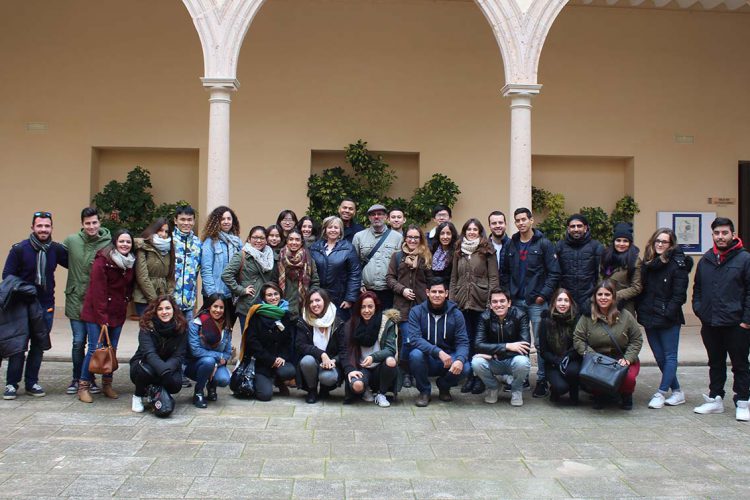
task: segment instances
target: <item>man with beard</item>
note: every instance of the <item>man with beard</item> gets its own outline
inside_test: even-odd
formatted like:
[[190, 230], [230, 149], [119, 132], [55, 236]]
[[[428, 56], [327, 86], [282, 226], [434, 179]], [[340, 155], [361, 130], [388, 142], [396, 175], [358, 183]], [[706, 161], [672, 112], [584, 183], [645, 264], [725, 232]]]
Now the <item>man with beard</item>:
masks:
[[584, 215], [574, 214], [567, 219], [567, 233], [564, 239], [558, 242], [555, 249], [560, 269], [560, 279], [559, 286], [566, 289], [571, 293], [580, 313], [585, 315], [591, 308], [591, 298], [599, 276], [600, 263], [605, 248], [601, 243], [591, 238], [588, 221]]

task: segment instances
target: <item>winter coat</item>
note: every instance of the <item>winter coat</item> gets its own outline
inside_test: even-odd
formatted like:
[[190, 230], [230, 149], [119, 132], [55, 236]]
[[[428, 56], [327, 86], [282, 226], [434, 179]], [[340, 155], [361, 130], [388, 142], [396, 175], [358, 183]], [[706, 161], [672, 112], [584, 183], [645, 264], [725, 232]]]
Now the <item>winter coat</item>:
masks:
[[478, 323], [475, 344], [475, 353], [491, 355], [498, 360], [509, 359], [520, 354], [516, 352], [506, 350], [506, 344], [517, 342], [531, 342], [528, 316], [522, 309], [510, 306], [506, 315], [502, 320], [490, 309], [483, 312]]
[[628, 277], [628, 269], [619, 267], [613, 271], [611, 275], [607, 276], [602, 275], [602, 279], [609, 279], [615, 285], [616, 293], [616, 300], [617, 304], [620, 309], [627, 309], [631, 314], [635, 315], [635, 303], [636, 299], [642, 291], [641, 273], [642, 265], [642, 261], [639, 256], [636, 260], [635, 267], [632, 274]]
[[68, 272], [65, 293], [65, 315], [72, 320], [79, 320], [84, 298], [89, 284], [91, 269], [96, 253], [111, 242], [111, 234], [107, 228], [102, 227], [96, 236], [90, 238], [82, 228], [78, 233], [71, 234], [64, 240], [63, 245], [68, 251]]
[[521, 250], [520, 233], [514, 234], [507, 247], [503, 270], [499, 273], [503, 287], [509, 290], [512, 300], [523, 300], [528, 304], [534, 304], [537, 297], [541, 297], [548, 302], [559, 281], [560, 271], [552, 243], [545, 237], [541, 231], [534, 229], [532, 238], [528, 243], [526, 261], [526, 270], [522, 282], [521, 271]]
[[99, 325], [107, 325], [112, 328], [123, 325], [125, 321], [128, 303], [131, 299], [133, 289], [135, 274], [134, 268], [123, 270], [114, 263], [109, 256], [100, 251], [94, 260], [92, 267], [90, 283], [86, 293], [81, 313], [81, 320]]
[[652, 262], [643, 264], [641, 268], [641, 277], [642, 293], [636, 298], [637, 310], [637, 318], [640, 324], [647, 328], [664, 328], [685, 323], [682, 305], [686, 302], [689, 274], [693, 266], [693, 258], [685, 255], [681, 248], [675, 246], [667, 262], [663, 262], [660, 258], [655, 258]]
[[[587, 352], [596, 352], [617, 359], [621, 358], [620, 352], [614, 345], [604, 326], [603, 320], [598, 319], [594, 321], [590, 314], [580, 316], [573, 335], [574, 348], [581, 357]], [[614, 325], [609, 327], [626, 360], [632, 363], [638, 362], [638, 355], [642, 347], [643, 341], [641, 330], [635, 319], [627, 310], [622, 310], [618, 320]]]
[[344, 225], [344, 232], [343, 239], [351, 243], [352, 243], [355, 234], [365, 229], [363, 225], [355, 222], [353, 222], [348, 226]]
[[[548, 310], [542, 311], [542, 321], [540, 322], [539, 337], [539, 351], [545, 362], [555, 367], [559, 366], [564, 357], [576, 359], [580, 358], [574, 347], [574, 343], [573, 336], [577, 318], [573, 317], [566, 320], [559, 318], [552, 318]], [[552, 340], [558, 340], [554, 337], [561, 337], [567, 335], [566, 341], [562, 344], [561, 348], [556, 349], [552, 346], [560, 342], [552, 342]]]
[[292, 357], [292, 344], [294, 337], [294, 325], [288, 312], [279, 321], [283, 327], [279, 327], [276, 320], [261, 315], [256, 312], [249, 320], [245, 334], [247, 338], [247, 347], [244, 358], [255, 357], [255, 368], [257, 372], [271, 378], [275, 375], [273, 365], [277, 357], [281, 357], [288, 363], [293, 363]]
[[202, 281], [202, 295], [209, 296], [217, 293], [228, 299], [231, 295], [231, 291], [222, 280], [222, 275], [231, 258], [237, 253], [241, 251], [242, 243], [238, 237], [235, 244], [228, 244], [219, 238], [213, 239], [208, 238], [202, 242], [201, 259], [201, 268], [200, 272]]
[[505, 263], [508, 252], [509, 245], [511, 240], [509, 236], [506, 233], [501, 240], [501, 248], [498, 250], [497, 246], [495, 246], [494, 239], [490, 238], [489, 240], [495, 249], [496, 255], [496, 260], [498, 263], [498, 277], [499, 283], [503, 283], [503, 278], [500, 276], [503, 272], [505, 268]]
[[[378, 338], [379, 349], [370, 354], [374, 364], [383, 363], [389, 357], [398, 358], [397, 338], [398, 334], [398, 324], [401, 318], [397, 310], [393, 309], [389, 309], [382, 313], [381, 328]], [[347, 337], [345, 349], [340, 358], [344, 374], [347, 376], [353, 371], [361, 370], [360, 358], [361, 350], [351, 338], [352, 333], [351, 328], [347, 327]]]
[[326, 255], [326, 241], [321, 239], [315, 242], [309, 249], [312, 257], [315, 262], [320, 281], [320, 286], [328, 292], [332, 303], [338, 307], [344, 300], [353, 303], [359, 298], [361, 283], [361, 269], [359, 259], [351, 243], [345, 240], [339, 240], [335, 245], [330, 254]]
[[311, 355], [318, 363], [322, 362], [322, 355], [324, 352], [332, 359], [334, 359], [346, 350], [346, 332], [345, 323], [337, 316], [332, 325], [328, 344], [325, 352], [314, 345], [313, 338], [313, 328], [301, 316], [297, 322], [296, 339], [296, 349], [299, 359], [307, 355]]
[[[247, 315], [249, 309], [264, 283], [271, 281], [273, 277], [274, 272], [277, 262], [275, 261], [272, 269], [265, 271], [251, 254], [247, 252], [241, 251], [233, 256], [229, 263], [222, 274], [222, 279], [232, 293], [233, 297], [237, 297], [236, 308], [237, 314]], [[252, 286], [255, 292], [251, 295], [246, 293], [246, 287]]]
[[[387, 229], [382, 234], [377, 234], [370, 228], [356, 234], [353, 239], [352, 245], [359, 258], [362, 269], [362, 285], [369, 290], [376, 290], [380, 291], [388, 289], [386, 278], [392, 255], [401, 249], [403, 238], [401, 232]], [[369, 255], [382, 238], [386, 238], [372, 257], [368, 259]]]
[[[292, 324], [294, 324], [301, 314], [302, 306], [302, 299], [299, 295], [299, 284], [297, 280], [292, 280], [287, 272], [285, 285], [282, 298], [288, 301], [290, 318], [292, 319]], [[310, 283], [308, 290], [320, 287], [320, 281], [315, 262], [310, 256], [310, 266], [311, 274]], [[278, 264], [274, 269], [272, 281], [278, 284], [279, 274]]]
[[[37, 254], [28, 239], [13, 245], [10, 251], [2, 273], [2, 280], [12, 275], [28, 283], [35, 284], [36, 278], [36, 262]], [[54, 292], [55, 288], [55, 272], [57, 265], [68, 268], [68, 255], [66, 249], [60, 243], [52, 242], [50, 248], [47, 253], [45, 278], [46, 282], [46, 289], [35, 285], [37, 289], [37, 298], [43, 308], [47, 310], [55, 306]]]
[[490, 244], [491, 251], [485, 251], [478, 249], [469, 256], [464, 255], [460, 249], [455, 250], [453, 256], [453, 264], [449, 288], [451, 300], [455, 302], [461, 310], [485, 311], [488, 305], [490, 290], [499, 286], [497, 264], [494, 248]]
[[217, 362], [222, 359], [229, 361], [231, 357], [232, 343], [232, 333], [231, 329], [225, 327], [222, 333], [222, 337], [219, 345], [213, 348], [205, 343], [201, 337], [202, 320], [197, 316], [190, 324], [188, 330], [188, 349], [186, 353], [187, 359], [197, 359], [205, 357], [209, 357], [214, 358]]
[[170, 276], [171, 252], [163, 255], [148, 241], [137, 237], [134, 241], [136, 250], [136, 257], [135, 270], [136, 284], [133, 295], [134, 302], [146, 304], [161, 295], [173, 293], [175, 284], [174, 275]]
[[464, 318], [456, 303], [450, 300], [446, 300], [446, 311], [440, 318], [436, 319], [429, 309], [429, 301], [424, 302], [412, 308], [409, 314], [408, 325], [409, 338], [408, 342], [410, 349], [418, 349], [426, 355], [438, 359], [441, 350], [451, 355], [454, 360], [461, 360], [464, 364], [468, 361], [470, 344], [465, 324]]
[[[411, 308], [427, 300], [426, 290], [428, 282], [433, 275], [432, 270], [426, 267], [424, 258], [421, 256], [418, 257], [417, 267], [413, 269], [404, 262], [405, 255], [402, 251], [398, 251], [391, 257], [386, 278], [389, 289], [393, 291], [394, 296], [393, 305], [398, 312], [403, 320], [407, 319]], [[413, 289], [415, 296], [415, 300], [409, 300], [402, 295], [405, 288]]]
[[199, 238], [191, 231], [188, 235], [184, 235], [175, 227], [172, 236], [172, 240], [175, 252], [175, 277], [174, 294], [178, 307], [182, 310], [192, 310], [196, 304], [197, 282], [201, 260], [201, 243]]
[[556, 244], [556, 253], [560, 271], [560, 279], [559, 286], [566, 289], [570, 292], [580, 311], [585, 314], [590, 308], [590, 301], [598, 280], [601, 258], [605, 248], [596, 240], [591, 239], [591, 234], [587, 231], [581, 239], [575, 240], [569, 234]]
[[0, 283], [0, 359], [6, 359], [16, 354], [26, 352], [31, 337], [45, 350], [51, 349], [49, 333], [44, 317], [44, 311], [37, 300], [37, 291], [35, 286], [25, 282], [14, 275], [10, 275]]
[[185, 332], [178, 333], [171, 335], [164, 335], [159, 333], [153, 329], [147, 329], [141, 328], [138, 335], [139, 343], [138, 348], [130, 361], [131, 367], [141, 361], [149, 365], [159, 376], [163, 376], [169, 372], [173, 373], [182, 369], [182, 365], [184, 360], [187, 348], [187, 336]]
[[723, 262], [719, 265], [717, 257], [712, 250], [707, 251], [699, 261], [694, 280], [692, 305], [695, 313], [704, 325], [717, 327], [726, 326], [735, 326], [741, 323], [750, 324], [750, 255], [736, 239], [733, 244], [734, 248], [728, 253]]

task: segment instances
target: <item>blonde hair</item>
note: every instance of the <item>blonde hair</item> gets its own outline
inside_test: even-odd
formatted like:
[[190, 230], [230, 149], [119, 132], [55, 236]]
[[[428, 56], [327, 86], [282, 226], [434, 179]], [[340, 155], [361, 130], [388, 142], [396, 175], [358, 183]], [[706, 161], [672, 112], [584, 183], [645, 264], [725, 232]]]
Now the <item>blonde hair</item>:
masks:
[[340, 232], [338, 240], [341, 240], [344, 236], [344, 225], [342, 219], [337, 216], [329, 216], [324, 219], [322, 223], [321, 236], [323, 239], [327, 240], [327, 236], [326, 231], [328, 227], [334, 224], [338, 225]]
[[[417, 250], [418, 255], [424, 259], [426, 268], [431, 270], [432, 262], [432, 253], [427, 245], [426, 238], [423, 232], [419, 226], [413, 224], [408, 226], [408, 227], [404, 233], [404, 238], [403, 245], [406, 245], [406, 236], [409, 231], [415, 230], [419, 232], [420, 240]], [[439, 238], [439, 235], [435, 236]]]

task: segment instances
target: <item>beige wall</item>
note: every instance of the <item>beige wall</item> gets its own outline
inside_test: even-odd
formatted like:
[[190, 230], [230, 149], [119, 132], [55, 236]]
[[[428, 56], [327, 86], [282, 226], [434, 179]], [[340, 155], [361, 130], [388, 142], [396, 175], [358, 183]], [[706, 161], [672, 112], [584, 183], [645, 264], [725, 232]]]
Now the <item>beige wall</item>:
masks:
[[[274, 220], [280, 208], [289, 207], [301, 214], [307, 208], [306, 180], [311, 168], [311, 150], [337, 150], [361, 137], [375, 151], [418, 152], [421, 181], [438, 171], [449, 174], [464, 191], [454, 214], [458, 221], [507, 206], [509, 103], [499, 92], [504, 83], [499, 51], [486, 21], [473, 1], [269, 0], [259, 13], [246, 38], [239, 61], [240, 90], [233, 96], [231, 202], [246, 227]], [[30, 212], [42, 208], [54, 211], [57, 239], [77, 229], [79, 209], [87, 203], [91, 188], [92, 148], [170, 148], [199, 150], [198, 196], [201, 214], [207, 213], [204, 200], [208, 102], [199, 80], [204, 68], [199, 41], [187, 12], [179, 1], [84, 1], [6, 0], [0, 4], [0, 58], [3, 62], [0, 95], [0, 157], [3, 228], [0, 249], [27, 236]], [[625, 157], [624, 187], [618, 173], [617, 191], [633, 192], [642, 209], [635, 230], [641, 245], [654, 227], [656, 210], [714, 210], [706, 204], [706, 196], [736, 196], [737, 160], [750, 160], [750, 93], [746, 87], [750, 77], [750, 15], [739, 14], [574, 7], [564, 8], [545, 45], [539, 73], [542, 92], [535, 100], [532, 120], [534, 157]], [[566, 194], [571, 200], [591, 191], [594, 204], [604, 189], [582, 174], [576, 183], [583, 191]], [[26, 133], [26, 122], [46, 122], [47, 133]], [[694, 145], [675, 144], [674, 134], [695, 135]], [[736, 206], [716, 209], [719, 214], [736, 217]], [[541, 159], [537, 175], [550, 171]]]

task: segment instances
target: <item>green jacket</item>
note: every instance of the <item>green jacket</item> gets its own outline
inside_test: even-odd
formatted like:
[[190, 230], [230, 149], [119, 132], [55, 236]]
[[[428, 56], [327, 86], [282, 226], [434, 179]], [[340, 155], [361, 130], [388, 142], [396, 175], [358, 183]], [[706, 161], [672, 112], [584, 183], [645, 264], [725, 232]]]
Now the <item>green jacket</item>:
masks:
[[90, 273], [93, 261], [97, 252], [111, 242], [111, 233], [103, 226], [95, 237], [89, 237], [82, 228], [78, 233], [71, 234], [64, 240], [63, 245], [68, 252], [68, 272], [65, 293], [65, 315], [72, 320], [80, 320], [80, 314], [90, 277]]
[[[283, 297], [287, 301], [289, 305], [288, 309], [291, 319], [294, 320], [294, 325], [301, 314], [301, 301], [299, 295], [299, 289], [298, 282], [291, 279], [287, 276]], [[308, 289], [316, 288], [320, 288], [320, 282], [315, 261], [310, 257], [310, 263], [311, 277]], [[273, 270], [272, 281], [278, 284], [279, 273], [278, 268], [278, 261]]]
[[[274, 260], [274, 265], [272, 269], [268, 271], [263, 271], [259, 264], [251, 254], [242, 251], [237, 253], [231, 258], [222, 275], [222, 280], [232, 292], [232, 296], [236, 299], [236, 313], [246, 315], [264, 283], [272, 281], [278, 262]], [[247, 286], [252, 286], [256, 292], [252, 295], [245, 294], [245, 290]]]
[[[612, 342], [601, 320], [593, 321], [590, 314], [581, 316], [576, 326], [573, 336], [574, 349], [582, 356], [587, 352], [596, 352], [617, 359], [621, 357], [618, 350]], [[638, 361], [638, 355], [642, 347], [643, 341], [641, 330], [634, 317], [626, 310], [622, 310], [618, 320], [610, 329], [626, 360], [632, 363]]]
[[136, 282], [133, 295], [133, 301], [137, 303], [147, 303], [163, 294], [173, 295], [175, 287], [175, 279], [174, 272], [170, 273], [170, 267], [172, 256], [171, 252], [163, 255], [149, 242], [137, 237], [134, 242], [136, 250], [135, 274]]

